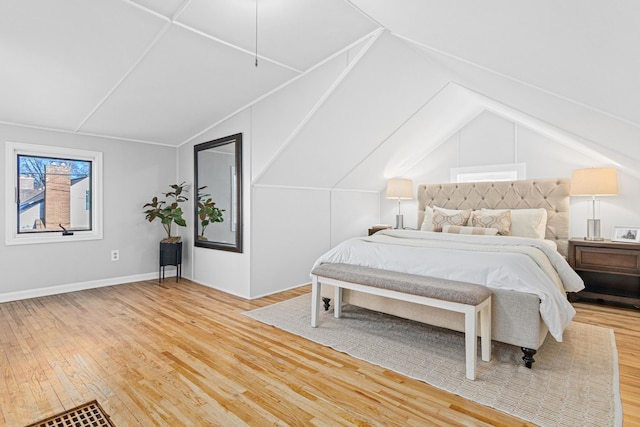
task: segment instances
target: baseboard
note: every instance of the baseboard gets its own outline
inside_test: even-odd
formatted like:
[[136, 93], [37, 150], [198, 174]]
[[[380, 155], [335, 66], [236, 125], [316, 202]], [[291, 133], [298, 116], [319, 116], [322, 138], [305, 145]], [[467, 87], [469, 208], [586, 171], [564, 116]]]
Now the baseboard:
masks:
[[[90, 281], [49, 287], [4, 293], [0, 293], [0, 303], [27, 299], [53, 295], [84, 290], [139, 281], [158, 279], [158, 272], [154, 273], [149, 273], [127, 276]], [[170, 273], [167, 277], [172, 277]]]
[[191, 279], [189, 279], [193, 282], [199, 285], [206, 287], [235, 296], [241, 298], [245, 299], [249, 299], [247, 296], [239, 293], [233, 292], [227, 289], [220, 288], [213, 285], [201, 282]]
[[294, 289], [311, 284], [310, 282], [306, 282], [308, 283], [304, 283], [296, 285], [291, 286], [287, 288], [282, 289], [258, 295], [252, 296], [248, 299], [253, 300], [265, 297], [279, 293]]

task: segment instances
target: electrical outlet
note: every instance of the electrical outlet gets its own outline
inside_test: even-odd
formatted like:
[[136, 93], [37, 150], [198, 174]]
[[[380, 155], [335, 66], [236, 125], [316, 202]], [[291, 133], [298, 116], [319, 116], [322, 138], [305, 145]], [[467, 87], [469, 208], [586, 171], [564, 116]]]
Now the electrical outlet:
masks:
[[119, 252], [119, 250], [112, 250], [111, 253], [111, 261], [119, 261], [120, 257]]

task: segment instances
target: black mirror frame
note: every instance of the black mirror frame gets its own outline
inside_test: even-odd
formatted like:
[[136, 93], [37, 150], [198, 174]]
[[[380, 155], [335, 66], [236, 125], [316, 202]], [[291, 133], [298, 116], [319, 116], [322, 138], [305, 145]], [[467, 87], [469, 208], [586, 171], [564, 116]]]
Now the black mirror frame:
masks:
[[[242, 253], [243, 251], [243, 232], [243, 217], [242, 182], [242, 133], [228, 136], [214, 140], [194, 145], [194, 193], [193, 197], [194, 203], [194, 246], [200, 247]], [[235, 141], [235, 165], [237, 178], [236, 185], [236, 204], [235, 208], [236, 222], [236, 239], [235, 244], [211, 241], [203, 241], [198, 239], [199, 224], [199, 220], [197, 200], [197, 190], [200, 186], [198, 180], [198, 153], [211, 148], [231, 143]]]

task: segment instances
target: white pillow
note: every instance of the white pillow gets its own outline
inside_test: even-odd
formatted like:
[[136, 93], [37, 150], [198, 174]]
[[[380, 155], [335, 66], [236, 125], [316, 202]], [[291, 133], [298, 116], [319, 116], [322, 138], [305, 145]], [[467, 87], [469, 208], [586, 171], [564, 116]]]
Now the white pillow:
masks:
[[[540, 239], [544, 239], [546, 234], [547, 212], [545, 208], [540, 208], [536, 209], [511, 209], [511, 224], [510, 235], [513, 236]], [[483, 208], [482, 211], [489, 213], [497, 213], [507, 211], [504, 209], [487, 209]]]
[[422, 231], [431, 231], [433, 230], [433, 226], [432, 222], [433, 218], [433, 209], [429, 206], [428, 205], [425, 209], [424, 214], [424, 219], [420, 229]]

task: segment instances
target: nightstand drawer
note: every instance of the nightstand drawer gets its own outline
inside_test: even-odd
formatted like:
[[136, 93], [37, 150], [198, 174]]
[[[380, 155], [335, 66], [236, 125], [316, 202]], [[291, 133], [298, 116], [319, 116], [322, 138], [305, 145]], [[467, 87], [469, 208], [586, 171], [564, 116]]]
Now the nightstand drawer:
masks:
[[575, 269], [598, 271], [609, 271], [622, 274], [640, 275], [640, 251], [636, 250], [628, 250], [608, 248], [589, 247], [585, 246], [581, 247], [575, 247]]

